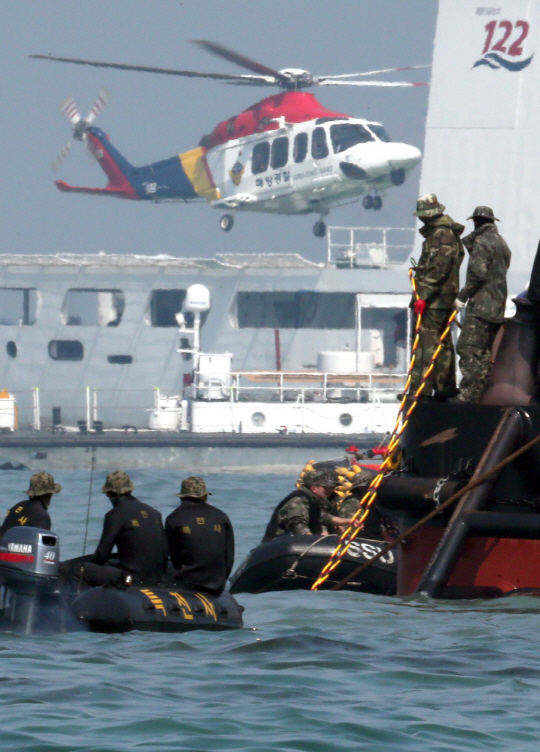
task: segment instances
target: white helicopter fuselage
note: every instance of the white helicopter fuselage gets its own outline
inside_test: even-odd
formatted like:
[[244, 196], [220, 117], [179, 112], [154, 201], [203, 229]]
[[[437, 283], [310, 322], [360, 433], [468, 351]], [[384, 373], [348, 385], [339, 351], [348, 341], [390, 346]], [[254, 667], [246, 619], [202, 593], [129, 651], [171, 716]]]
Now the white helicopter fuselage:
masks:
[[402, 184], [406, 176], [420, 160], [421, 152], [414, 146], [390, 141], [381, 124], [361, 119], [333, 117], [292, 124], [285, 123], [281, 117], [277, 129], [246, 136], [209, 149], [206, 155], [208, 166], [220, 197], [211, 204], [219, 209], [259, 211], [288, 215], [314, 213], [324, 216], [333, 206], [358, 200], [363, 196], [383, 194], [388, 187]]

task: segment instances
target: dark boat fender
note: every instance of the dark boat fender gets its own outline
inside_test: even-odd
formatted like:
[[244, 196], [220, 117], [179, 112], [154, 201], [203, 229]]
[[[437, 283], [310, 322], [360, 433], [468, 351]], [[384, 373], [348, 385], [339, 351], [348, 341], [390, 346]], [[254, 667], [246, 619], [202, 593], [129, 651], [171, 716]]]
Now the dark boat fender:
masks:
[[71, 604], [71, 610], [80, 628], [87, 628], [91, 631], [113, 633], [134, 630], [166, 632], [183, 632], [195, 629], [222, 630], [243, 627], [242, 611], [244, 610], [228, 592], [217, 596], [189, 591], [174, 587], [169, 588], [157, 587], [133, 587], [123, 590], [112, 587], [99, 587], [88, 590], [77, 596]]

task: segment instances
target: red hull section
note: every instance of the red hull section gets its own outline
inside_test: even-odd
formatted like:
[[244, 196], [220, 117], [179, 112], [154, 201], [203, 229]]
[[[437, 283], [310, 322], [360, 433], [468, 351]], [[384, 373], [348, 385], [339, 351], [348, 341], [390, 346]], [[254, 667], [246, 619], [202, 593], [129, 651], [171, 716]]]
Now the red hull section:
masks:
[[[523, 588], [540, 589], [540, 540], [478, 537], [471, 536], [466, 542], [460, 557], [448, 581], [448, 589], [452, 589], [454, 597], [471, 597], [477, 590], [479, 597], [487, 591], [496, 590], [502, 594]], [[409, 536], [402, 546], [398, 556], [397, 594], [401, 596], [409, 595], [415, 592], [424, 571], [444, 531], [443, 527], [426, 526]]]
[[317, 100], [314, 95], [306, 92], [297, 92], [293, 91], [283, 93], [266, 98], [252, 106], [238, 115], [220, 123], [206, 139], [209, 139], [209, 148], [214, 147], [232, 140], [267, 130], [273, 130], [277, 128], [277, 124], [269, 121], [285, 116], [286, 122], [293, 123], [305, 122], [322, 117], [349, 117], [343, 114], [331, 111], [323, 107]]

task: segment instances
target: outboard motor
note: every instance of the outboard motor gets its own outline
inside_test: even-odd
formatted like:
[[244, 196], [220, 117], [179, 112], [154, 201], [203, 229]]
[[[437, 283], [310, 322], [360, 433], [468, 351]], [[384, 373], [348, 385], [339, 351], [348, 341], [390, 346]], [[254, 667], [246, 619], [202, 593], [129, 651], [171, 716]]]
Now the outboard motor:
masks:
[[58, 590], [58, 578], [60, 553], [58, 536], [50, 531], [38, 528], [21, 526], [8, 529], [0, 541], [0, 575], [4, 587], [2, 621], [4, 628], [26, 633], [59, 631], [61, 618], [61, 595]]

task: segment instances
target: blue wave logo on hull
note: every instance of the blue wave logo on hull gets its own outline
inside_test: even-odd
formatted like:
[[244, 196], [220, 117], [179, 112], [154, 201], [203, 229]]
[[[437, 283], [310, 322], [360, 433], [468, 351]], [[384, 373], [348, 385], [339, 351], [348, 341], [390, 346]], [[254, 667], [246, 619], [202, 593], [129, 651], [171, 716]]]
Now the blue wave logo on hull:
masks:
[[492, 69], [499, 69], [502, 67], [512, 72], [517, 72], [522, 70], [530, 64], [534, 56], [534, 54], [527, 59], [519, 62], [514, 62], [507, 60], [497, 53], [489, 53], [474, 63], [473, 68], [484, 65]]

